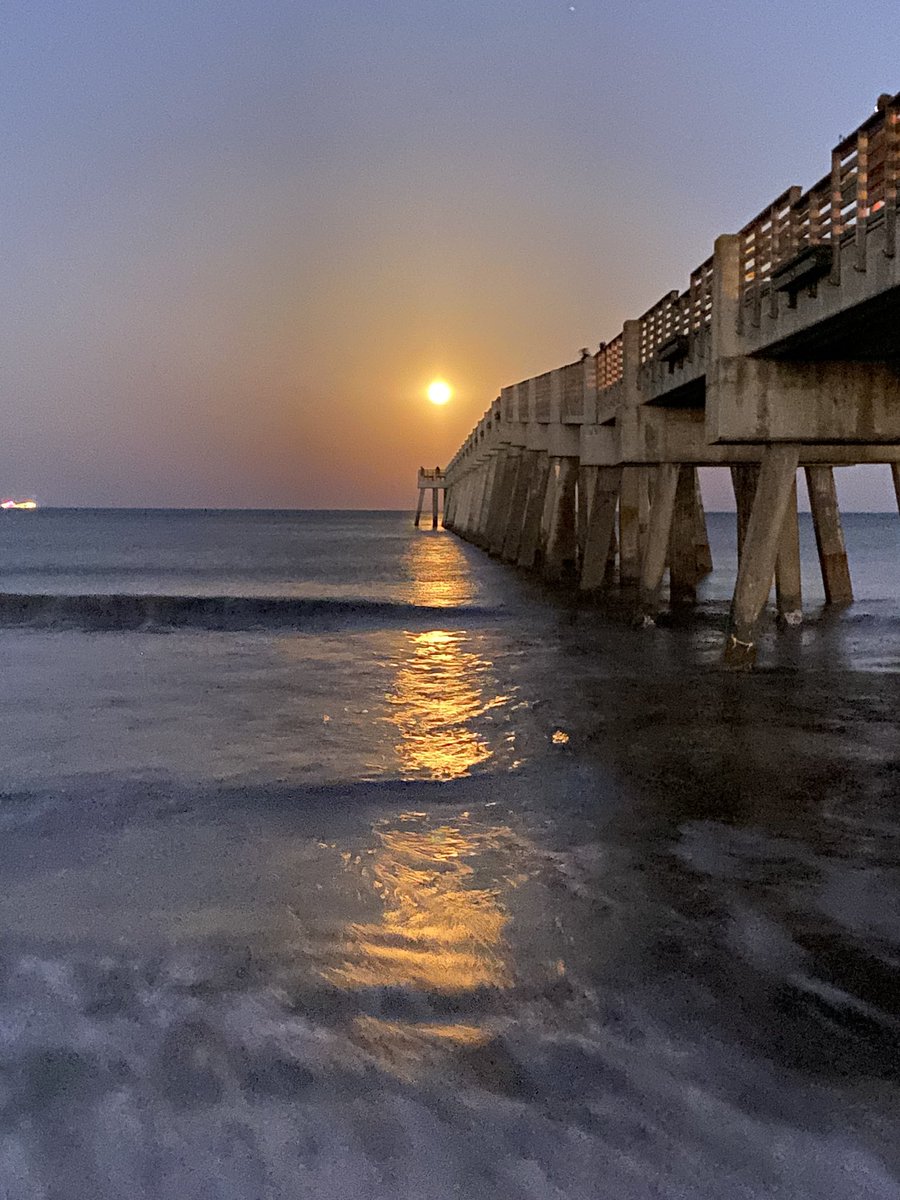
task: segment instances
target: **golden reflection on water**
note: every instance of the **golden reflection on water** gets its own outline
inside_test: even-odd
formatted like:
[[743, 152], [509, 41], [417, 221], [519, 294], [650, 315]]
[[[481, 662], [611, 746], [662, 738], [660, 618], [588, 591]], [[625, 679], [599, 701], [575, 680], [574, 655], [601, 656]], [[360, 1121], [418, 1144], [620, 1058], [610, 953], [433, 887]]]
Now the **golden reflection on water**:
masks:
[[470, 603], [476, 593], [467, 561], [458, 541], [447, 533], [435, 531], [434, 533], [412, 536], [409, 541], [404, 564], [410, 580], [410, 602], [416, 605], [450, 607]]
[[[495, 751], [485, 734], [484, 722], [479, 730], [474, 722], [491, 709], [504, 703], [508, 697], [498, 694], [491, 662], [477, 647], [484, 639], [470, 633], [436, 629], [426, 632], [404, 634], [406, 644], [386, 698], [390, 706], [388, 718], [399, 735], [394, 745], [404, 775], [444, 780], [458, 778], [490, 759]], [[443, 533], [412, 536], [408, 542], [405, 565], [410, 577], [410, 600], [416, 605], [451, 607], [471, 602], [475, 591], [469, 566], [457, 540]]]
[[430, 827], [417, 821], [417, 827], [383, 827], [375, 830], [379, 844], [366, 872], [384, 907], [378, 921], [350, 926], [348, 932], [346, 961], [332, 971], [333, 979], [355, 987], [387, 986], [445, 993], [469, 992], [479, 987], [506, 987], [509, 979], [501, 951], [503, 931], [508, 918], [500, 904], [498, 886], [478, 886], [471, 860], [509, 842], [512, 833], [505, 827], [471, 830], [447, 824]]
[[381, 1065], [402, 1078], [413, 1079], [428, 1065], [439, 1069], [448, 1052], [482, 1046], [491, 1041], [492, 1031], [477, 1025], [453, 1025], [388, 1021], [372, 1017], [359, 1017], [354, 1024], [355, 1039], [381, 1061]]
[[[483, 989], [505, 989], [512, 984], [504, 933], [509, 918], [500, 897], [502, 890], [515, 887], [526, 877], [516, 873], [514, 836], [507, 826], [475, 826], [464, 813], [457, 822], [431, 825], [424, 814], [410, 813], [376, 827], [376, 854], [366, 860], [347, 861], [347, 869], [361, 872], [383, 906], [378, 920], [348, 926], [342, 962], [326, 971], [330, 982], [351, 988], [389, 988], [455, 997], [460, 1008], [464, 1008], [464, 997]], [[356, 1018], [354, 1029], [356, 1038], [388, 1068], [405, 1076], [445, 1052], [481, 1044], [492, 1034], [480, 1024], [477, 1011], [458, 1021], [420, 1021], [387, 1020], [367, 1015]]]
[[[502, 897], [524, 880], [519, 864], [522, 850], [508, 827], [474, 822], [466, 812], [449, 821], [443, 814], [433, 824], [427, 813], [409, 812], [374, 826], [374, 852], [345, 858], [345, 871], [353, 872], [380, 909], [376, 919], [347, 926], [340, 961], [325, 970], [330, 982], [352, 989], [386, 988], [424, 994], [426, 1019], [404, 1021], [363, 1014], [354, 1021], [354, 1036], [389, 1069], [406, 1076], [443, 1055], [481, 1044], [493, 1035], [483, 1024], [483, 992], [512, 986], [505, 931], [509, 919]], [[435, 629], [404, 633], [389, 690], [385, 719], [392, 730], [395, 750], [403, 776], [448, 781], [464, 776], [493, 758], [498, 735], [482, 718], [509, 698], [500, 694], [481, 635], [461, 630]], [[474, 593], [466, 559], [453, 539], [441, 535], [412, 537], [407, 557], [413, 604], [453, 607], [471, 600]], [[460, 1020], [447, 1020], [446, 1005], [438, 1005], [441, 1019], [427, 1020], [427, 997], [450, 996]]]
[[391, 708], [389, 717], [399, 735], [395, 748], [404, 774], [435, 779], [457, 779], [492, 757], [493, 748], [483, 734], [471, 726], [473, 720], [508, 699], [489, 688], [491, 662], [469, 649], [469, 636], [459, 631], [434, 630], [406, 636], [410, 654], [397, 669], [392, 690], [386, 695]]

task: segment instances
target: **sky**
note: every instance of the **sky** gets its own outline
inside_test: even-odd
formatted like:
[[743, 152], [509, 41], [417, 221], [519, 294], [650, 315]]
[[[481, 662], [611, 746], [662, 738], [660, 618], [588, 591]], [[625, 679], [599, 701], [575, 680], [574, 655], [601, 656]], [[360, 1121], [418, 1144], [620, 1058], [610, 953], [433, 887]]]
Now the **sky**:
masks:
[[[446, 462], [502, 386], [573, 360], [688, 279], [720, 233], [737, 230], [791, 183], [807, 187], [827, 172], [832, 145], [866, 118], [880, 93], [900, 90], [898, 0], [871, 0], [860, 10], [830, 0], [256, 0], [4, 0], [0, 9], [0, 397], [0, 492], [36, 494], [44, 504], [392, 508], [414, 503], [416, 468]], [[839, 472], [844, 503], [855, 509], [893, 506], [885, 468]], [[437, 375], [454, 385], [454, 399], [441, 409], [427, 404], [425, 387]], [[710, 493], [714, 508], [731, 502], [723, 481]]]

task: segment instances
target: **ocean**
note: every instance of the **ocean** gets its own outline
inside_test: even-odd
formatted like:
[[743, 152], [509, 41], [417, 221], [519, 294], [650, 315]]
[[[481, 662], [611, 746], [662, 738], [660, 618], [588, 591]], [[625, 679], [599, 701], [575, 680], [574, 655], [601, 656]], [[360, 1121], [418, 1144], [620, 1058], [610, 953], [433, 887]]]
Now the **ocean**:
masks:
[[808, 517], [802, 528], [807, 620], [799, 631], [764, 631], [758, 670], [735, 676], [717, 665], [735, 562], [733, 514], [710, 515], [714, 563], [693, 619], [635, 632], [619, 614], [548, 591], [443, 531], [414, 530], [408, 513], [44, 510], [0, 514], [0, 1196], [5, 1200], [187, 1199], [653, 1200], [884, 1200], [900, 1196], [898, 1097], [900, 1013], [900, 523], [895, 515], [848, 515], [844, 521], [858, 603], [841, 614], [823, 612]]

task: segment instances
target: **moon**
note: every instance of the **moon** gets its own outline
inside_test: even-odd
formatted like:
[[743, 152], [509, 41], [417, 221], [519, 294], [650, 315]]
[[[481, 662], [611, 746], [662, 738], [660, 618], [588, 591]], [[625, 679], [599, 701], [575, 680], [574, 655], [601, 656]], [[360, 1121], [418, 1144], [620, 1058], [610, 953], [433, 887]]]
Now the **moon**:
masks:
[[452, 396], [452, 388], [444, 381], [439, 379], [431, 382], [428, 387], [427, 392], [428, 399], [432, 404], [440, 406], [446, 404]]

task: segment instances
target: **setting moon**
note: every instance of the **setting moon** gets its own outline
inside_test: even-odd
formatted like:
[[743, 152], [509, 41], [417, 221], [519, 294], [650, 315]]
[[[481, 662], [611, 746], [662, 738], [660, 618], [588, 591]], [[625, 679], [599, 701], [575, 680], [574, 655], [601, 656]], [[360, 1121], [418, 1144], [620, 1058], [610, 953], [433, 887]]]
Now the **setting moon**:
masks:
[[427, 389], [427, 395], [430, 402], [436, 405], [444, 405], [449, 401], [452, 395], [452, 389], [445, 381], [437, 379], [431, 382]]

